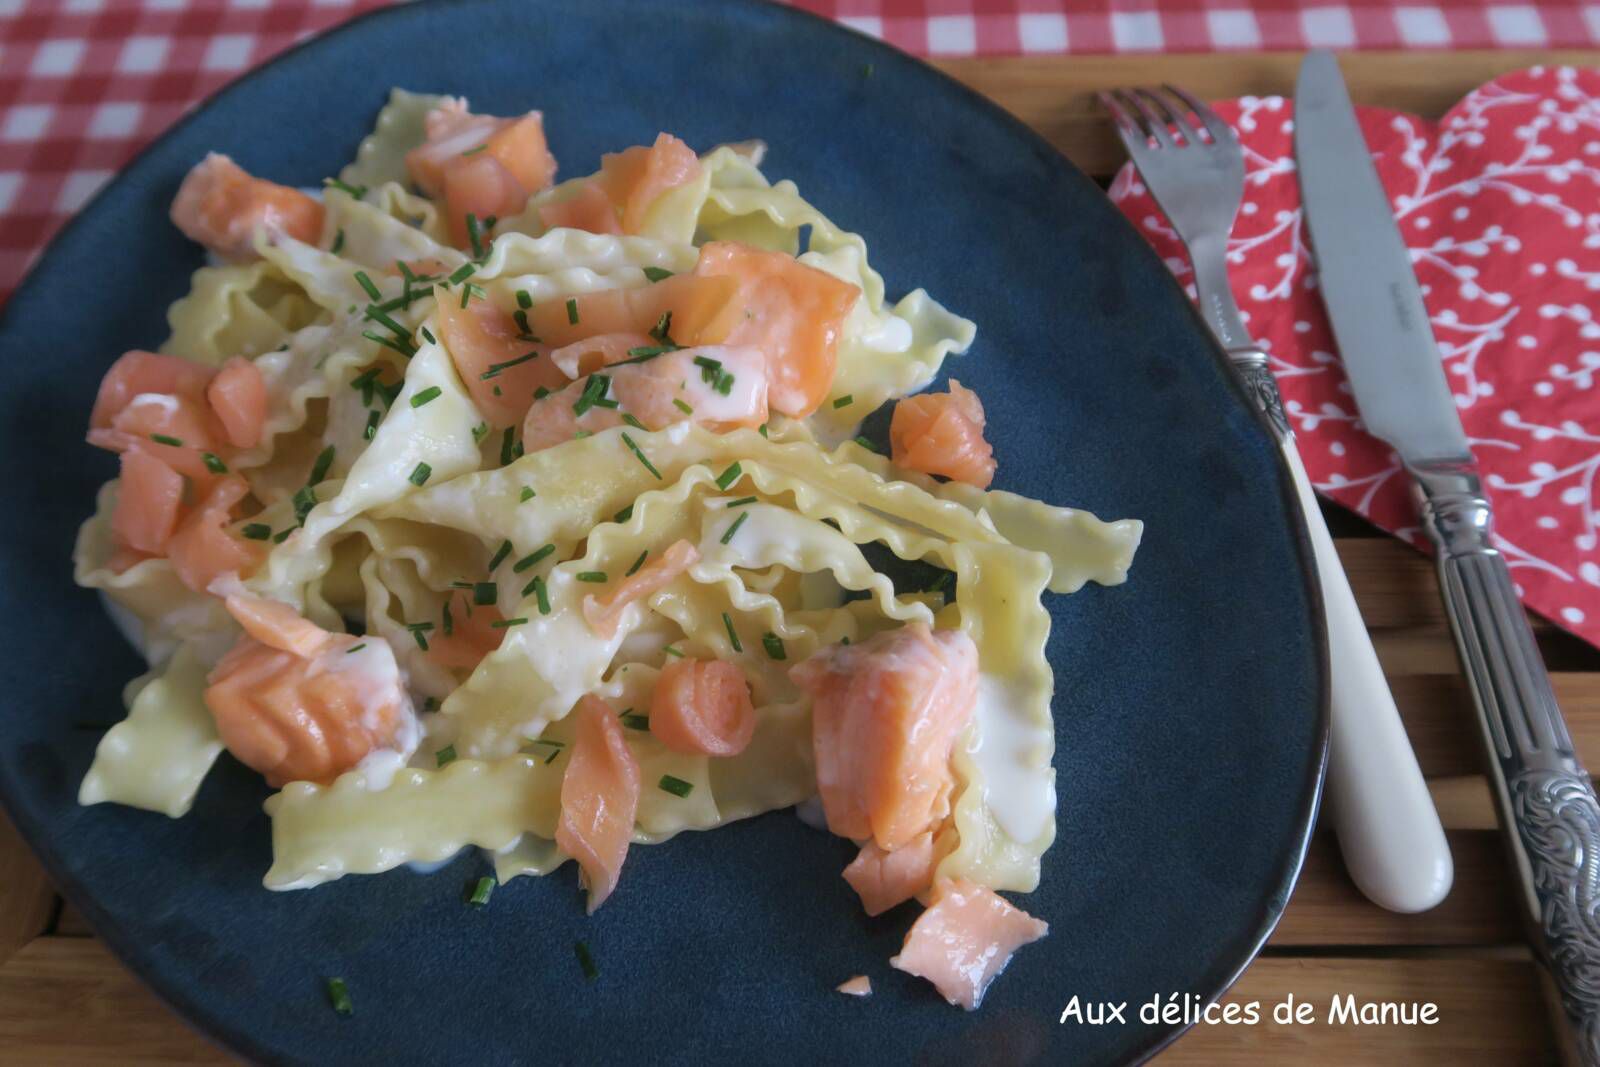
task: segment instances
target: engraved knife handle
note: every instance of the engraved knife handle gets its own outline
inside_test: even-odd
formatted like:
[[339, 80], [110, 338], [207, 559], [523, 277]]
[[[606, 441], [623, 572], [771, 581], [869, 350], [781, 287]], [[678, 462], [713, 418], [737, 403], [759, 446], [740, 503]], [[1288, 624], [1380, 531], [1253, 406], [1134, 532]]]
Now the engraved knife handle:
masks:
[[1447, 612], [1489, 752], [1490, 771], [1501, 822], [1512, 851], [1534, 947], [1560, 997], [1564, 1013], [1564, 1054], [1569, 1062], [1600, 1067], [1600, 825], [1600, 804], [1589, 776], [1580, 763], [1504, 559], [1489, 541], [1492, 513], [1470, 459], [1414, 467], [1424, 526], [1438, 548], [1438, 569]]

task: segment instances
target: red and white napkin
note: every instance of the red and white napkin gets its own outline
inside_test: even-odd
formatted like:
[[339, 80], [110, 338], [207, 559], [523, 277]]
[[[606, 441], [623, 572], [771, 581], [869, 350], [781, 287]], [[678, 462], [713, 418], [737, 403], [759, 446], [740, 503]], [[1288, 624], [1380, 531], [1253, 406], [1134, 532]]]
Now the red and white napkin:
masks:
[[[1436, 123], [1379, 108], [1360, 108], [1361, 125], [1413, 260], [1458, 408], [1497, 514], [1498, 540], [1526, 606], [1591, 643], [1600, 646], [1600, 294], [1600, 70], [1535, 68], [1500, 77], [1469, 94]], [[1237, 131], [1246, 155], [1246, 190], [1228, 250], [1232, 287], [1253, 336], [1269, 353], [1305, 464], [1318, 491], [1425, 549], [1398, 456], [1364, 431], [1333, 345], [1303, 224], [1292, 144], [1292, 103], [1280, 97], [1245, 98], [1215, 105]], [[1111, 196], [1193, 293], [1190, 266], [1172, 229], [1129, 166], [1112, 185]]]

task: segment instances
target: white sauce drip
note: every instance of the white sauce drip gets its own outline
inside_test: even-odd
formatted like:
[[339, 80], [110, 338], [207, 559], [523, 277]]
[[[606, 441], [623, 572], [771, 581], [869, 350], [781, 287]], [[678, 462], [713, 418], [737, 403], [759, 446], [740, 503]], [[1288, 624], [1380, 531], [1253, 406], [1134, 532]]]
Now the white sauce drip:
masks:
[[1047, 756], [1054, 738], [1047, 729], [1026, 722], [1016, 710], [1022, 705], [1009, 694], [1003, 679], [980, 673], [974, 723], [966, 748], [982, 774], [984, 802], [1003, 831], [1019, 844], [1035, 840], [1055, 814], [1056, 802], [1054, 779]]

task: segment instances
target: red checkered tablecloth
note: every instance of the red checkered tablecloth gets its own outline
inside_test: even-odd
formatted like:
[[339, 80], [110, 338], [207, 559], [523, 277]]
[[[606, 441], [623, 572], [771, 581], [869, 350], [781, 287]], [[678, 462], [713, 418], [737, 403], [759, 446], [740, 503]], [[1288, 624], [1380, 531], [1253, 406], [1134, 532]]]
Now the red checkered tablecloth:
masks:
[[[136, 151], [218, 87], [306, 37], [391, 0], [0, 0], [0, 305], [50, 237]], [[1600, 41], [1600, 2], [1545, 0], [1535, 2], [1372, 0], [1346, 4], [1303, 0], [791, 0], [798, 5], [922, 56], [1278, 50], [1314, 47], [1378, 49], [1591, 47]]]

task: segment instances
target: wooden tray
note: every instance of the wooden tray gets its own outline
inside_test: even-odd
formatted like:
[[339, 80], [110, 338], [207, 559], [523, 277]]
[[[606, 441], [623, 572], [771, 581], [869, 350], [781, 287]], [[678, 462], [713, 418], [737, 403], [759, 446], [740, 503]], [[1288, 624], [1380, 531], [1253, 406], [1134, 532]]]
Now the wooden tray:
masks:
[[[1533, 964], [1518, 923], [1511, 883], [1481, 765], [1475, 726], [1428, 561], [1350, 514], [1330, 505], [1328, 519], [1448, 831], [1456, 863], [1455, 889], [1441, 906], [1421, 916], [1396, 916], [1367, 903], [1346, 876], [1330, 833], [1319, 832], [1286, 915], [1263, 955], [1244, 975], [1229, 998], [1269, 1006], [1291, 994], [1316, 1006], [1317, 1021], [1306, 1026], [1260, 1025], [1199, 1027], [1178, 1041], [1162, 1062], [1208, 1064], [1275, 1064], [1289, 1061], [1346, 1064], [1531, 1064], [1553, 1060], [1554, 1052]], [[0, 1058], [17, 1063], [220, 1063], [230, 1059], [186, 1027], [120, 966], [72, 909], [63, 906], [34, 860], [0, 816]], [[1291, 92], [1299, 55], [1254, 55], [960, 60], [938, 64], [1030, 123], [1091, 174], [1107, 180], [1124, 156], [1093, 102], [1097, 88], [1172, 81], [1208, 98]], [[1600, 65], [1600, 53], [1467, 52], [1346, 55], [1344, 68], [1354, 99], [1436, 117], [1472, 88], [1498, 73], [1536, 64]], [[1600, 766], [1600, 652], [1535, 619], [1537, 632], [1580, 753], [1588, 766]], [[1329, 1000], [1347, 994], [1374, 1001], [1430, 1001], [1438, 1005], [1439, 1023], [1429, 1026], [1373, 1026], [1327, 1023]]]

